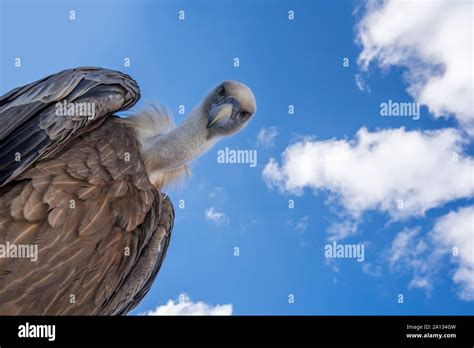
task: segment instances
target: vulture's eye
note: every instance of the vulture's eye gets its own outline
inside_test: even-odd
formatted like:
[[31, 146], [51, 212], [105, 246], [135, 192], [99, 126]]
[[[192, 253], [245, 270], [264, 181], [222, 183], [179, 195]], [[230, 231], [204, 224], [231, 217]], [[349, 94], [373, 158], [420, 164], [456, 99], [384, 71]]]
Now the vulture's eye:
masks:
[[226, 92], [226, 91], [224, 86], [220, 86], [218, 89], [217, 93], [219, 97], [224, 97]]
[[249, 118], [251, 114], [249, 113], [251, 112], [243, 111], [241, 112], [240, 113], [240, 117], [244, 119], [245, 119]]

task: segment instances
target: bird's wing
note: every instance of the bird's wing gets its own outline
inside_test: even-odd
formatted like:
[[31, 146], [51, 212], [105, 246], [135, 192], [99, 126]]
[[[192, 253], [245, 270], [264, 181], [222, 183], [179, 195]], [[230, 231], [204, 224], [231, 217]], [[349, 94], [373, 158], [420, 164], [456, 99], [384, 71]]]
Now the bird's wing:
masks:
[[[22, 87], [14, 89], [0, 98], [0, 187], [15, 179], [37, 160], [50, 158], [61, 151], [77, 137], [99, 126], [107, 116], [114, 112], [130, 108], [140, 97], [140, 91], [135, 81], [127, 75], [115, 71], [92, 67], [85, 67], [67, 70], [50, 76]], [[77, 105], [87, 105], [94, 108], [95, 114], [94, 118], [72, 112], [70, 115], [58, 112], [60, 105], [72, 105]]]
[[[156, 228], [149, 224], [154, 219], [149, 215], [147, 222], [140, 226], [139, 229], [146, 230], [150, 228], [154, 230], [153, 234], [146, 245], [142, 250], [136, 262], [122, 285], [113, 296], [103, 311], [108, 314], [119, 315], [126, 314], [137, 306], [150, 289], [161, 267], [167, 252], [173, 227], [175, 214], [173, 206], [169, 197], [165, 194], [161, 193], [161, 197], [155, 197], [156, 201], [160, 201], [159, 208], [159, 214], [154, 216], [159, 219]], [[147, 232], [141, 231], [145, 234]]]
[[148, 290], [165, 256], [173, 224], [174, 212], [170, 201], [159, 194], [149, 181], [136, 139], [128, 128], [124, 126], [114, 117], [110, 117], [96, 131], [80, 136], [74, 144], [54, 158], [36, 162], [23, 175], [24, 180], [12, 182], [0, 200], [0, 245], [32, 246], [37, 248], [37, 260], [33, 261], [27, 258], [0, 258], [0, 314], [47, 314], [52, 315], [73, 314], [104, 315], [124, 313], [135, 305]]

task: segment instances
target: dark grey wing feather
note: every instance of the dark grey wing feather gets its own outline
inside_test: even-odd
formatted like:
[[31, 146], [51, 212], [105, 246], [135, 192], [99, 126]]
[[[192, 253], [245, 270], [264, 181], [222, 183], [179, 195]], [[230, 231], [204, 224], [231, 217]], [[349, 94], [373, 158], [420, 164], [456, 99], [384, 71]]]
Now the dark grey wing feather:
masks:
[[[140, 97], [139, 87], [131, 77], [122, 73], [106, 69], [91, 67], [86, 67], [66, 70], [19, 88], [14, 89], [0, 98], [0, 187], [15, 179], [36, 160], [49, 158], [58, 153], [75, 138], [94, 129], [101, 124], [106, 117], [114, 112], [127, 109], [134, 105]], [[74, 115], [65, 117], [56, 115], [56, 104], [65, 100], [69, 103], [93, 103], [96, 111], [93, 119], [79, 115]]]

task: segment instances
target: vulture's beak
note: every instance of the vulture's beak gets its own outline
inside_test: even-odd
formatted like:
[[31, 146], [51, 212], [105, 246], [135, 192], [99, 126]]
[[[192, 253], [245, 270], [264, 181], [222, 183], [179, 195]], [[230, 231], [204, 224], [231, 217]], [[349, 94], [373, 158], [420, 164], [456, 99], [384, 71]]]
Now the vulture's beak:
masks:
[[228, 97], [215, 104], [212, 105], [209, 112], [208, 117], [207, 129], [216, 126], [220, 126], [226, 124], [231, 117], [238, 112], [239, 108], [239, 103], [234, 97]]

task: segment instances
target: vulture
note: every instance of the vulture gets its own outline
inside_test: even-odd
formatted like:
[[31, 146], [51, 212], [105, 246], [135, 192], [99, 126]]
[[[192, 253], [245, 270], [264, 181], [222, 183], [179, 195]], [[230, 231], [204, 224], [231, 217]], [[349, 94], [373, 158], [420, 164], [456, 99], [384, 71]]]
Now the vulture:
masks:
[[63, 71], [11, 91], [0, 98], [0, 315], [124, 315], [135, 307], [149, 290], [164, 260], [170, 240], [175, 213], [169, 197], [161, 191], [163, 187], [186, 175], [189, 162], [212, 147], [217, 141], [244, 128], [256, 111], [256, 98], [249, 87], [236, 81], [225, 81], [212, 90], [177, 127], [164, 110], [156, 107], [121, 118], [113, 113], [131, 108], [140, 98], [139, 86], [131, 77], [120, 72], [96, 67], [83, 67]]

